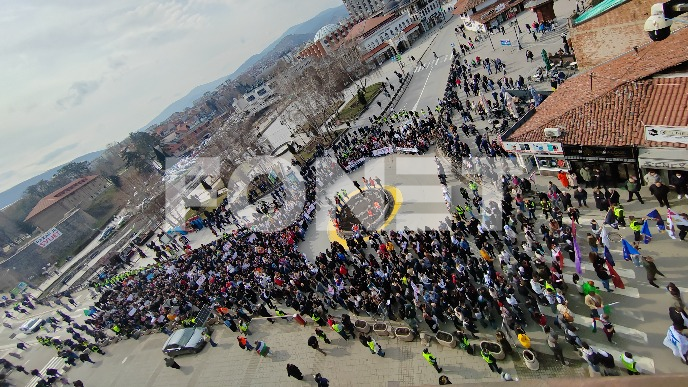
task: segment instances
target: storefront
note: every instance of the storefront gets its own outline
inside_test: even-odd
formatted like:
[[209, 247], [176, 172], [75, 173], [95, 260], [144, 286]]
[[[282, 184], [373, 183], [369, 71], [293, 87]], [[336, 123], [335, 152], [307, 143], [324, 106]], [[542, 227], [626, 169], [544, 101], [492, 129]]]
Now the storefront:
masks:
[[515, 18], [518, 14], [524, 10], [523, 0], [503, 0], [479, 13], [470, 17], [476, 21], [491, 27], [496, 27], [504, 22]]
[[650, 170], [654, 170], [662, 177], [665, 182], [669, 180], [669, 176], [673, 176], [676, 172], [681, 171], [688, 175], [688, 149], [682, 148], [657, 148], [652, 147], [648, 148], [639, 148], [638, 163], [642, 171], [643, 176]]
[[634, 147], [613, 147], [593, 146], [565, 145], [563, 147], [565, 160], [570, 161], [571, 169], [578, 174], [580, 181], [580, 170], [586, 166], [592, 171], [599, 169], [608, 187], [619, 186], [623, 184], [630, 176], [638, 176], [638, 170], [637, 160], [638, 154], [638, 148]]
[[562, 149], [562, 144], [558, 143], [540, 142], [531, 142], [525, 143], [517, 142], [502, 142], [502, 146], [505, 151], [515, 154], [518, 164], [527, 171], [531, 171], [535, 168], [544, 176], [556, 176], [559, 170], [566, 170], [570, 169], [570, 164], [564, 157], [564, 153]]

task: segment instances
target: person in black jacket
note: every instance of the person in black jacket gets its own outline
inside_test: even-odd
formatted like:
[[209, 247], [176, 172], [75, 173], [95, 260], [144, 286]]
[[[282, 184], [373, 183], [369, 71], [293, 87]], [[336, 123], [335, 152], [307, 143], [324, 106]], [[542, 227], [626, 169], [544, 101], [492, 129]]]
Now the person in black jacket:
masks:
[[655, 197], [658, 201], [661, 207], [665, 206], [670, 207], [668, 200], [669, 187], [660, 182], [656, 182], [655, 184], [650, 186], [650, 191]]
[[688, 177], [680, 172], [676, 172], [676, 174], [670, 178], [670, 184], [675, 187], [676, 191], [678, 195], [678, 199], [682, 199], [684, 194], [688, 199]]

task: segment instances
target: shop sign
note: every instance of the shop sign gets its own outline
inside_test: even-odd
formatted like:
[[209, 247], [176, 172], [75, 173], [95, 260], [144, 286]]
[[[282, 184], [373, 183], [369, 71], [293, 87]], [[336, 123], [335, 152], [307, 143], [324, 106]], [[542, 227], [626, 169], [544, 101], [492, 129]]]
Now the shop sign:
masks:
[[605, 161], [610, 162], [635, 162], [636, 158], [634, 148], [630, 147], [612, 147], [614, 148], [591, 146], [564, 145], [563, 148], [566, 159], [571, 160]]
[[688, 170], [688, 161], [683, 161], [663, 159], [649, 159], [639, 158], [639, 166], [642, 168], [663, 169], [672, 170]]
[[645, 125], [645, 139], [649, 141], [660, 142], [668, 142], [688, 144], [688, 127], [684, 126], [672, 126], [650, 125]]
[[503, 2], [495, 7], [495, 12], [498, 13], [502, 11], [506, 8], [506, 6]]
[[564, 154], [563, 148], [561, 143], [535, 142], [502, 142], [502, 146], [505, 151], [510, 152], [519, 153], [542, 154]]

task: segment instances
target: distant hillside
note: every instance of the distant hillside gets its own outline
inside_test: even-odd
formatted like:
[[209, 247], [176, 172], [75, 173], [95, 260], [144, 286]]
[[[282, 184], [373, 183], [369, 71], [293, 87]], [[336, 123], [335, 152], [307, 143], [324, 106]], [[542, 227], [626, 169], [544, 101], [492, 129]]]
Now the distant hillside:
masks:
[[336, 7], [325, 10], [309, 20], [300, 24], [291, 27], [261, 52], [250, 57], [231, 74], [208, 83], [198, 86], [193, 89], [185, 96], [174, 102], [166, 108], [157, 116], [141, 129], [144, 129], [163, 121], [176, 112], [182, 111], [189, 107], [193, 106], [193, 102], [209, 91], [213, 91], [227, 79], [235, 79], [247, 70], [267, 56], [273, 53], [279, 52], [283, 52], [285, 47], [299, 41], [301, 42], [290, 47], [296, 47], [311, 39], [319, 29], [328, 24], [335, 24], [349, 16], [344, 5]]
[[[11, 204], [20, 199], [25, 189], [30, 186], [37, 183], [42, 180], [49, 180], [64, 164], [51, 169], [39, 175], [33, 177], [3, 192], [0, 192], [0, 208], [3, 208]], [[103, 150], [92, 152], [72, 160], [72, 162], [81, 162], [86, 161], [90, 162], [96, 159], [102, 154]]]

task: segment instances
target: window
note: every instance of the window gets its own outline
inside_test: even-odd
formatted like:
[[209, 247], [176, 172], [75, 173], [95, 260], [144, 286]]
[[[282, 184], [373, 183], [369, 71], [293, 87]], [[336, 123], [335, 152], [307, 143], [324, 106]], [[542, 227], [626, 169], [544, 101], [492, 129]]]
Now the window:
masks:
[[262, 96], [266, 94], [268, 92], [263, 88], [262, 88], [257, 91], [258, 96]]
[[250, 95], [250, 96], [246, 98], [247, 102], [252, 102], [257, 98], [253, 95]]

